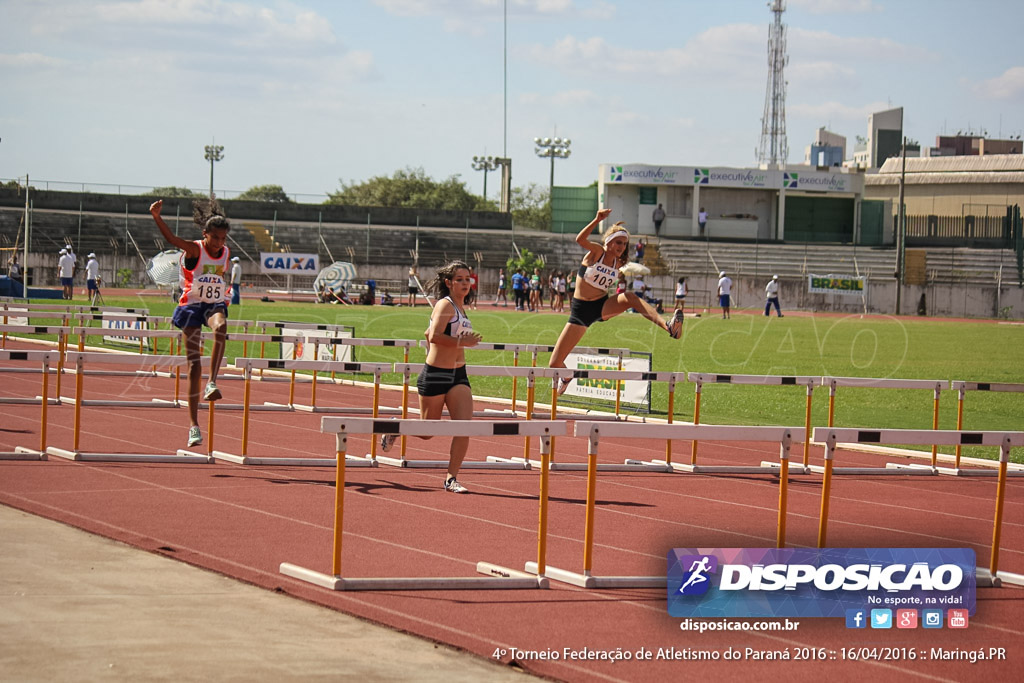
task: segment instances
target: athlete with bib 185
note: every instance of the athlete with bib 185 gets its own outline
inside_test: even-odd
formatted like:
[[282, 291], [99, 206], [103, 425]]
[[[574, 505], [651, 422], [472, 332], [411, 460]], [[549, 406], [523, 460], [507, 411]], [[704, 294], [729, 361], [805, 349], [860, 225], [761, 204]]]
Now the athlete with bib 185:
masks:
[[202, 326], [207, 325], [214, 333], [214, 342], [211, 352], [210, 378], [203, 395], [203, 400], [216, 401], [222, 397], [216, 381], [224, 353], [227, 318], [227, 307], [231, 294], [225, 274], [230, 262], [230, 251], [225, 242], [231, 225], [215, 199], [193, 201], [193, 221], [203, 234], [203, 240], [188, 241], [174, 234], [161, 217], [162, 199], [151, 204], [150, 213], [165, 239], [172, 245], [183, 250], [179, 266], [179, 282], [182, 292], [172, 319], [174, 325], [182, 330], [187, 352], [189, 385], [188, 402], [190, 422], [188, 445], [193, 446], [203, 443], [198, 421], [199, 390], [201, 378]]

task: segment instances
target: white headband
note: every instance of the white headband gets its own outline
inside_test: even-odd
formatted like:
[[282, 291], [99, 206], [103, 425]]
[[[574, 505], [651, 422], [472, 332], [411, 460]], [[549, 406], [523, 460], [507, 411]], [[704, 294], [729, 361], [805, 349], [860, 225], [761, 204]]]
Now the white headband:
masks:
[[618, 229], [604, 236], [604, 244], [606, 245], [613, 239], [619, 236], [625, 236], [628, 240], [629, 234], [626, 230]]

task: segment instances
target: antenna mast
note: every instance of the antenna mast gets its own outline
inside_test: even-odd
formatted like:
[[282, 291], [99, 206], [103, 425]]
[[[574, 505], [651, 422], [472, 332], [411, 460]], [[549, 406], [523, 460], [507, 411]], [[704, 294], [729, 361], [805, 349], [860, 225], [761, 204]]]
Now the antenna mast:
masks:
[[764, 113], [762, 119], [762, 130], [758, 152], [758, 165], [763, 166], [772, 166], [785, 165], [788, 157], [788, 146], [786, 134], [785, 111], [786, 82], [784, 76], [784, 68], [789, 60], [786, 51], [786, 28], [782, 21], [782, 14], [785, 10], [785, 0], [773, 0], [768, 5], [774, 15], [773, 23], [769, 26], [768, 61], [769, 66]]

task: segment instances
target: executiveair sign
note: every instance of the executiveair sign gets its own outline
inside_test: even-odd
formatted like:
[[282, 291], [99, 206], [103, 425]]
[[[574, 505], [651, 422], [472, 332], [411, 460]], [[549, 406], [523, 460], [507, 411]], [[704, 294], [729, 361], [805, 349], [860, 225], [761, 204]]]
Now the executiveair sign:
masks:
[[788, 171], [718, 167], [671, 167], [635, 164], [631, 165], [606, 165], [605, 182], [613, 184], [652, 185], [686, 185], [692, 177], [692, 184], [699, 187], [717, 187], [847, 193], [858, 192], [863, 177], [844, 174], [812, 170], [798, 171]]

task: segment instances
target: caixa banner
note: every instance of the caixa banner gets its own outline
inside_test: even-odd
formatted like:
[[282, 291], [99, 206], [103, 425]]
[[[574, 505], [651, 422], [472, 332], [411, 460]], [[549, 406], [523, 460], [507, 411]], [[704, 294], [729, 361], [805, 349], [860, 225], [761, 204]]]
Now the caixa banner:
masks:
[[268, 274], [293, 275], [307, 275], [315, 277], [320, 272], [318, 254], [261, 252], [260, 255], [261, 273]]
[[975, 613], [976, 586], [976, 558], [973, 550], [962, 548], [866, 548], [782, 549], [750, 548], [676, 549], [668, 553], [667, 588], [669, 614], [674, 617], [845, 617], [848, 609], [934, 608], [967, 610], [970, 615]]

